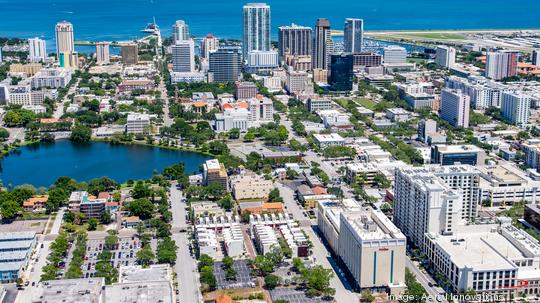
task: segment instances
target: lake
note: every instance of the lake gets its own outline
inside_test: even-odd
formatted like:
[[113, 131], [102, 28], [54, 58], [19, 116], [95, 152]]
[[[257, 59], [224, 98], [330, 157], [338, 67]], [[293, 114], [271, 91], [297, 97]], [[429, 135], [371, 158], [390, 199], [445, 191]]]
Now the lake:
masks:
[[31, 184], [35, 186], [51, 186], [59, 176], [68, 176], [80, 181], [87, 181], [93, 178], [107, 176], [119, 182], [124, 182], [130, 179], [136, 180], [150, 178], [154, 172], [161, 172], [167, 166], [181, 162], [185, 164], [186, 173], [198, 172], [201, 164], [210, 157], [197, 153], [137, 145], [112, 145], [106, 142], [94, 142], [83, 144], [76, 144], [66, 140], [60, 140], [53, 144], [36, 144], [24, 146], [14, 151], [0, 160], [0, 178], [5, 186], [12, 185]]
[[[230, 38], [240, 38], [242, 34], [242, 6], [249, 1], [245, 0], [113, 0], [0, 0], [0, 36], [19, 37], [25, 38], [39, 36], [48, 40], [50, 52], [54, 47], [54, 25], [61, 20], [67, 20], [73, 23], [76, 40], [104, 41], [127, 40], [142, 36], [141, 30], [151, 21], [154, 15], [164, 37], [170, 35], [171, 27], [175, 20], [182, 19], [188, 23], [191, 34], [201, 37], [211, 32], [219, 37]], [[322, 17], [330, 18], [332, 28], [343, 29], [344, 18], [352, 17], [365, 19], [365, 30], [407, 30], [452, 29], [494, 29], [539, 28], [538, 13], [540, 9], [540, 1], [526, 1], [522, 5], [510, 4], [505, 0], [455, 0], [451, 1], [439, 0], [333, 0], [265, 0], [271, 7], [272, 37], [277, 37], [277, 27], [294, 23], [313, 27], [317, 18]]]

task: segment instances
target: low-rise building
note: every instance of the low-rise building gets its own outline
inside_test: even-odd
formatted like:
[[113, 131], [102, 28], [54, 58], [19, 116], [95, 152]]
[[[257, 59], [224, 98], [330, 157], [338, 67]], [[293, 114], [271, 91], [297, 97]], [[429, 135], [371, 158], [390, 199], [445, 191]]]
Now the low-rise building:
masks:
[[324, 98], [318, 97], [320, 98], [309, 98], [306, 102], [306, 106], [309, 112], [316, 112], [322, 110], [329, 110], [333, 108], [333, 101], [329, 98]]
[[272, 252], [274, 248], [280, 248], [277, 236], [275, 230], [270, 226], [262, 224], [256, 224], [252, 226], [253, 236], [259, 253], [263, 255], [269, 252]]
[[154, 83], [152, 80], [146, 79], [139, 79], [137, 80], [124, 80], [120, 85], [119, 83], [118, 88], [119, 92], [126, 92], [135, 90], [139, 90], [148, 91], [153, 89], [154, 87]]
[[400, 108], [391, 108], [386, 110], [386, 117], [392, 121], [393, 122], [405, 122], [409, 120], [410, 114], [407, 110]]
[[346, 143], [343, 137], [336, 133], [331, 133], [333, 134], [314, 134], [313, 136], [315, 140], [315, 142], [319, 147], [324, 149], [325, 148], [329, 146], [335, 145], [342, 146]]
[[40, 211], [45, 209], [46, 204], [48, 200], [48, 197], [44, 196], [46, 197], [33, 197], [28, 199], [23, 202], [23, 207], [25, 211]]
[[453, 165], [457, 163], [462, 164], [467, 164], [475, 166], [478, 162], [478, 156], [480, 149], [473, 145], [432, 145], [431, 154], [431, 163], [435, 164], [448, 165]]
[[37, 296], [32, 299], [32, 303], [64, 302], [65, 303], [79, 303], [83, 302], [94, 303], [104, 302], [104, 298], [105, 278], [87, 278], [85, 279], [73, 279], [53, 280], [41, 282], [42, 287], [38, 288]]
[[191, 202], [191, 208], [193, 215], [193, 217], [217, 216], [224, 216], [225, 214], [225, 210], [219, 206], [216, 202], [206, 201], [193, 201], [195, 202]]
[[252, 172], [242, 172], [241, 174], [232, 176], [230, 179], [230, 187], [233, 194], [236, 200], [253, 199], [267, 199], [270, 192], [274, 187], [272, 180], [268, 180]]
[[36, 236], [35, 232], [11, 232], [7, 233], [0, 233], [0, 283], [11, 283], [16, 282], [19, 277], [21, 277], [23, 271], [26, 267], [30, 259], [31, 254], [36, 242]]
[[126, 132], [129, 134], [142, 134], [149, 133], [150, 131], [149, 126], [150, 128], [150, 116], [147, 114], [134, 113], [130, 113], [129, 115], [128, 113], [127, 119]]
[[502, 301], [514, 295], [535, 296], [540, 290], [540, 269], [540, 245], [533, 237], [511, 225], [510, 220], [502, 219], [500, 224], [469, 225], [460, 227], [453, 235], [426, 234], [426, 248], [424, 252], [432, 268], [437, 272], [441, 273], [450, 284], [452, 289], [456, 292], [466, 291], [470, 289], [480, 294], [504, 296], [496, 301]]
[[494, 165], [490, 166], [479, 166], [480, 176], [479, 189], [480, 187], [480, 200], [484, 206], [499, 207], [504, 207], [511, 206], [519, 202], [524, 201], [528, 203], [536, 203], [539, 194], [540, 182], [533, 180], [524, 174], [519, 168], [509, 165]]

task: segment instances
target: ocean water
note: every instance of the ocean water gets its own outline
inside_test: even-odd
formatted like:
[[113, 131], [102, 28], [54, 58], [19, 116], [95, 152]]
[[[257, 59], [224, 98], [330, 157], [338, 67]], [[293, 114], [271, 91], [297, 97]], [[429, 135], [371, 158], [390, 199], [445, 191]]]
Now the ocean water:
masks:
[[[116, 41], [127, 40], [143, 36], [140, 30], [155, 17], [164, 35], [170, 35], [172, 22], [180, 18], [188, 23], [192, 35], [201, 36], [211, 33], [219, 37], [232, 38], [241, 38], [242, 5], [250, 1], [232, 0], [0, 0], [0, 36], [19, 37], [24, 38], [38, 36], [53, 42], [55, 22], [62, 20], [71, 21], [74, 25], [76, 40], [96, 41], [101, 40]], [[520, 6], [505, 0], [334, 0], [267, 0], [272, 9], [272, 35], [276, 36], [278, 26], [294, 23], [313, 27], [317, 17], [325, 17], [330, 19], [332, 28], [342, 29], [344, 18], [351, 17], [365, 19], [365, 30], [493, 29], [526, 28], [540, 28], [540, 0], [527, 1]]]

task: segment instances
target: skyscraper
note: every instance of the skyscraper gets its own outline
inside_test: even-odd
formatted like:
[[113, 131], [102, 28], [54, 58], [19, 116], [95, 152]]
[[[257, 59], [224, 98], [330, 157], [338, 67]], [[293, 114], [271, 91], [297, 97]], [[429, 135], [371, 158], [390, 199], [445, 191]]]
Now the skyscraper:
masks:
[[209, 56], [209, 80], [216, 82], [231, 82], [239, 80], [241, 75], [242, 67], [242, 63], [240, 49], [237, 47], [222, 47], [215, 51], [216, 52], [211, 52]]
[[172, 52], [173, 72], [195, 72], [194, 46], [194, 42], [191, 38], [187, 40], [180, 41], [171, 47]]
[[324, 18], [319, 18], [316, 23], [314, 37], [313, 54], [312, 59], [313, 63], [312, 65], [313, 69], [328, 69], [330, 62], [330, 56], [333, 50], [333, 46], [330, 29], [330, 23], [328, 19]]
[[271, 24], [270, 21], [271, 16], [270, 13], [270, 6], [265, 3], [249, 3], [243, 6], [243, 56], [245, 59], [250, 51], [269, 51], [271, 42], [270, 37]]
[[208, 34], [202, 41], [201, 45], [202, 47], [202, 57], [208, 59], [209, 57], [209, 53], [215, 51], [219, 48], [219, 39], [218, 39], [211, 34]]
[[188, 25], [182, 20], [178, 20], [173, 24], [172, 28], [172, 32], [173, 44], [175, 44], [181, 41], [190, 39], [189, 38], [189, 32]]
[[503, 92], [502, 97], [501, 110], [503, 118], [509, 123], [522, 127], [527, 126], [530, 112], [531, 99], [530, 96], [518, 92], [514, 93], [508, 92]]
[[278, 43], [279, 55], [281, 59], [287, 54], [292, 55], [312, 55], [312, 29], [309, 27], [301, 26], [294, 24], [290, 26], [283, 26], [279, 27], [278, 38]]
[[60, 53], [71, 53], [75, 52], [74, 43], [74, 33], [73, 26], [70, 22], [66, 21], [62, 21], [56, 24], [55, 32], [56, 36], [56, 45], [57, 57], [60, 58]]
[[348, 18], [345, 20], [344, 33], [344, 40], [345, 52], [354, 53], [358, 53], [362, 51], [363, 43], [363, 23], [364, 23], [363, 19], [358, 19]]
[[331, 58], [330, 83], [332, 90], [339, 91], [352, 91], [353, 73], [353, 55], [349, 53], [344, 53], [337, 55], [332, 55]]
[[532, 52], [531, 60], [533, 65], [540, 66], [540, 49], [534, 49]]
[[129, 43], [131, 44], [126, 44], [121, 46], [121, 53], [122, 63], [125, 64], [137, 64], [138, 62], [138, 45], [135, 43]]
[[500, 80], [509, 77], [513, 77], [517, 75], [518, 67], [518, 62], [519, 52], [515, 51], [507, 50], [492, 52], [487, 52], [486, 67], [485, 73], [486, 77], [490, 78], [494, 80]]
[[47, 57], [45, 40], [35, 37], [37, 38], [32, 38], [28, 39], [29, 47], [29, 58], [30, 62], [36, 62], [45, 61], [46, 57]]
[[437, 46], [436, 51], [436, 58], [435, 63], [440, 66], [448, 68], [452, 67], [455, 63], [456, 55], [456, 51], [453, 47], [444, 46], [440, 45], [442, 46]]
[[109, 47], [110, 43], [108, 42], [97, 42], [96, 45], [96, 63], [99, 64], [106, 64], [110, 63], [110, 56]]
[[440, 117], [448, 122], [455, 127], [469, 128], [470, 97], [464, 94], [460, 91], [456, 91], [448, 89], [444, 89], [441, 94], [440, 111]]

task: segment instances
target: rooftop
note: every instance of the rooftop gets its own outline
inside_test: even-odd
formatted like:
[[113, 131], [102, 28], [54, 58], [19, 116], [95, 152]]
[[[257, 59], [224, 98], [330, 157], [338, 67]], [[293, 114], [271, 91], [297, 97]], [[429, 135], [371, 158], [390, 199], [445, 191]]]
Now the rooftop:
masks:
[[480, 152], [480, 148], [477, 147], [473, 145], [436, 145], [438, 149], [439, 153], [469, 153], [473, 152], [477, 153]]
[[43, 282], [43, 287], [41, 295], [37, 301], [40, 302], [52, 302], [75, 303], [88, 303], [101, 302], [102, 288], [105, 284], [104, 278], [87, 278], [85, 279], [76, 279], [54, 280]]

